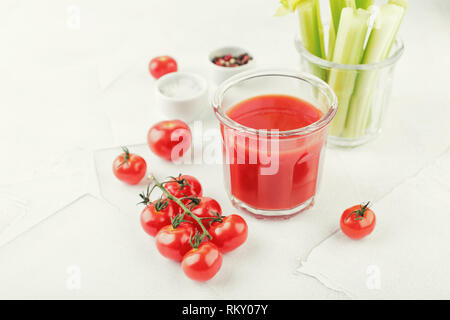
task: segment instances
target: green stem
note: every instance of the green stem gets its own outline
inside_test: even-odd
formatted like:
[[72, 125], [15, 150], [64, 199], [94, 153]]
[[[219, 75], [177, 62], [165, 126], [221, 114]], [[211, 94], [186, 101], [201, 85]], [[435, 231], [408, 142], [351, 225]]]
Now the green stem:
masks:
[[150, 174], [149, 178], [153, 181], [156, 186], [167, 196], [167, 198], [173, 201], [179, 205], [183, 210], [183, 212], [182, 219], [186, 213], [187, 214], [193, 218], [199, 225], [201, 228], [203, 232], [202, 236], [202, 240], [206, 235], [209, 239], [213, 239], [212, 238], [211, 236], [202, 223], [200, 218], [199, 218], [194, 214], [192, 213], [190, 209], [186, 207], [182, 201], [171, 194], [164, 188], [163, 184], [158, 181], [154, 176]]
[[122, 148], [124, 155], [124, 160], [121, 164], [121, 165], [126, 164], [128, 164], [130, 157], [130, 153], [128, 148], [126, 147], [122, 147]]

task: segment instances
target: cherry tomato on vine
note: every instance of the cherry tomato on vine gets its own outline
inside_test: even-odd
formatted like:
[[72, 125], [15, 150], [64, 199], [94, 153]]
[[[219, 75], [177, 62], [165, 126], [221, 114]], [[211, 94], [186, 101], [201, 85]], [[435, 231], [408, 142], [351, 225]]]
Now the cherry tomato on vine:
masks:
[[176, 72], [178, 70], [176, 60], [169, 56], [159, 56], [152, 59], [149, 64], [149, 70], [151, 74], [155, 79], [159, 79], [160, 77], [164, 75], [172, 72]]
[[356, 205], [345, 210], [341, 216], [340, 225], [342, 231], [349, 237], [353, 239], [358, 239], [362, 238], [366, 236], [372, 232], [375, 226], [376, 222], [376, 217], [374, 212], [369, 208], [368, 209], [369, 203], [368, 201], [365, 205]]
[[164, 184], [164, 186], [168, 192], [177, 198], [188, 197], [193, 196], [198, 197], [202, 196], [202, 187], [199, 181], [195, 177], [188, 175], [180, 175], [177, 177], [172, 177], [170, 181]]
[[150, 128], [147, 135], [147, 141], [150, 148], [156, 155], [168, 161], [178, 161], [191, 146], [192, 136], [189, 126], [184, 122], [180, 120], [169, 120], [167, 121], [162, 121], [157, 123]]
[[182, 263], [182, 268], [185, 274], [190, 278], [194, 280], [203, 282], [208, 280], [212, 278], [220, 270], [222, 263], [222, 255], [220, 251], [214, 243], [208, 242], [204, 242], [199, 245], [198, 248], [194, 248], [187, 252], [183, 258]]
[[146, 233], [154, 237], [158, 232], [162, 228], [167, 225], [171, 225], [171, 219], [175, 217], [178, 212], [178, 208], [175, 207], [173, 203], [167, 200], [160, 199], [152, 202], [147, 205], [146, 206], [141, 213], [140, 219], [141, 225]]
[[[222, 214], [222, 209], [217, 201], [210, 197], [198, 197], [199, 203], [192, 207], [191, 212], [199, 218], [212, 218], [210, 219], [202, 219], [202, 223], [207, 229], [210, 224], [214, 218], [220, 217]], [[197, 227], [200, 231], [200, 227], [197, 223], [192, 217], [188, 216], [187, 215], [186, 220], [192, 221]], [[191, 206], [188, 201], [188, 206]]]
[[231, 251], [242, 245], [246, 241], [248, 234], [248, 227], [246, 222], [241, 216], [233, 214], [222, 218], [222, 221], [213, 222], [209, 228], [208, 231], [212, 237], [211, 243], [212, 242], [224, 253]]
[[156, 245], [159, 252], [165, 257], [173, 260], [178, 262], [182, 261], [183, 257], [188, 251], [192, 249], [190, 242], [191, 236], [195, 234], [195, 229], [192, 223], [183, 222], [176, 227], [176, 228], [171, 225], [167, 225], [160, 229], [156, 236]]
[[123, 153], [116, 157], [113, 163], [113, 172], [116, 177], [120, 180], [131, 185], [138, 184], [146, 174], [147, 166], [145, 160], [141, 156], [134, 154], [130, 153], [126, 147], [123, 147]]

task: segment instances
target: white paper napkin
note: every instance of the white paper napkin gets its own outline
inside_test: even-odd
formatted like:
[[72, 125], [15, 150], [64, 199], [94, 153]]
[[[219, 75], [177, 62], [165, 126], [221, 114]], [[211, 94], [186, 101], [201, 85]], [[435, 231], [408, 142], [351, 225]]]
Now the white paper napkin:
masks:
[[65, 155], [47, 159], [48, 163], [48, 168], [42, 168], [30, 179], [4, 186], [0, 186], [0, 247], [19, 236], [28, 230], [87, 193], [94, 195], [98, 195], [98, 190], [91, 152], [79, 150], [77, 151], [69, 152]]
[[[111, 205], [88, 196], [84, 196], [37, 225], [14, 241], [0, 248], [0, 297], [19, 298], [92, 298], [201, 299], [240, 299], [339, 298], [343, 296], [327, 289], [312, 279], [298, 277], [293, 273], [297, 263], [295, 257], [300, 242], [308, 246], [308, 240], [321, 237], [316, 228], [321, 217], [307, 214], [311, 219], [303, 220], [299, 217], [294, 220], [262, 221], [245, 215], [249, 228], [249, 237], [244, 246], [226, 255], [220, 272], [208, 283], [198, 283], [186, 277], [178, 264], [163, 258], [156, 249], [154, 239], [143, 231], [139, 222], [139, 214], [143, 207], [137, 205], [139, 192], [145, 190], [145, 183], [135, 186], [125, 185], [115, 178], [111, 169], [111, 161], [121, 150], [117, 148], [98, 151], [95, 156], [102, 195]], [[160, 178], [182, 172], [196, 176], [202, 184], [205, 194], [218, 200], [225, 214], [237, 213], [227, 198], [222, 183], [221, 165], [185, 165], [177, 167], [150, 154], [147, 146], [130, 146], [130, 150], [140, 153], [147, 159], [151, 170]], [[77, 274], [81, 280], [77, 288]]]
[[449, 225], [450, 203], [450, 149], [431, 165], [420, 171], [420, 173], [404, 182], [373, 206], [377, 219], [377, 224], [373, 234], [359, 241], [351, 240], [339, 231], [313, 250], [305, 262], [303, 262], [298, 271], [316, 278], [329, 287], [346, 293], [353, 298], [378, 298], [382, 299], [397, 298], [450, 298], [450, 238]]
[[0, 197], [0, 234], [9, 227], [17, 221], [26, 215], [28, 211], [28, 208], [26, 203], [18, 199], [5, 194], [1, 194]]

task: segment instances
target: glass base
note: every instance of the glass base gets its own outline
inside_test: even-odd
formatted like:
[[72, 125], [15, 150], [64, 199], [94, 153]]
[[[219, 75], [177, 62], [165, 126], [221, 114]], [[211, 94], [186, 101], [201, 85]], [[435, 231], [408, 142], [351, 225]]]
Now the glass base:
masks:
[[250, 206], [238, 199], [233, 196], [230, 197], [232, 203], [234, 207], [245, 213], [252, 215], [259, 219], [288, 219], [310, 208], [314, 205], [314, 197], [312, 197], [303, 203], [296, 207], [291, 209], [283, 210], [267, 210], [257, 209]]
[[333, 136], [328, 136], [327, 141], [328, 144], [332, 146], [341, 147], [353, 148], [367, 143], [373, 140], [378, 137], [380, 131], [375, 133], [366, 135], [356, 138], [348, 138]]

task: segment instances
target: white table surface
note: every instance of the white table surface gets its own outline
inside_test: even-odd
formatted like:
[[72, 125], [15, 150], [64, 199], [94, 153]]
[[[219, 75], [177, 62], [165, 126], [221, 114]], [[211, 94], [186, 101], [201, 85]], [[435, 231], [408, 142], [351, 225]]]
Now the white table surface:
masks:
[[[341, 211], [354, 203], [371, 200], [375, 203], [440, 156], [450, 147], [450, 87], [448, 82], [450, 39], [450, 2], [446, 0], [412, 1], [401, 31], [407, 49], [396, 70], [392, 99], [382, 135], [376, 141], [354, 150], [328, 149], [324, 166], [324, 174], [316, 206], [308, 212], [287, 221], [262, 221], [247, 217], [250, 233], [245, 246], [226, 256], [220, 273], [207, 284], [194, 283], [185, 277], [178, 265], [160, 257], [151, 238], [141, 231], [138, 220], [137, 194], [146, 186], [127, 187], [115, 180], [111, 172], [111, 163], [121, 145], [128, 145], [146, 157], [152, 172], [161, 177], [182, 172], [198, 176], [207, 194], [219, 200], [225, 212], [234, 212], [226, 197], [220, 165], [187, 165], [176, 167], [155, 158], [145, 145], [146, 133], [151, 124], [163, 119], [153, 101], [153, 81], [147, 70], [148, 61], [155, 55], [170, 54], [176, 58], [181, 70], [193, 71], [207, 76], [207, 53], [219, 45], [236, 44], [250, 49], [258, 65], [297, 68], [298, 58], [292, 42], [297, 25], [294, 17], [272, 18], [278, 1], [265, 0], [125, 1], [52, 0], [32, 1], [3, 0], [0, 5], [0, 38], [3, 44], [0, 54], [0, 142], [2, 147], [0, 173], [0, 298], [154, 298], [345, 299], [350, 297], [344, 293], [329, 289], [318, 280], [296, 272], [300, 259], [306, 259], [313, 248], [336, 232]], [[217, 125], [211, 111], [207, 109], [203, 122], [206, 129]], [[440, 243], [438, 236], [430, 233], [439, 249], [448, 249], [448, 243]], [[450, 284], [431, 276], [430, 282], [448, 288]], [[442, 264], [450, 264], [450, 257], [443, 254]], [[427, 298], [418, 291], [414, 297]]]

